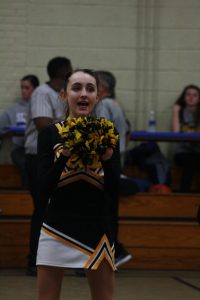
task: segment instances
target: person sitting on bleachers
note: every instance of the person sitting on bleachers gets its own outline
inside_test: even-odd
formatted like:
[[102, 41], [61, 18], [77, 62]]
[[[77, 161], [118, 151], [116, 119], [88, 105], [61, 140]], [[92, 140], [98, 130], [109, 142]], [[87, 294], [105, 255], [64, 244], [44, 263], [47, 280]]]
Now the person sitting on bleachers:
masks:
[[[25, 76], [20, 80], [21, 90], [21, 99], [10, 105], [0, 116], [0, 135], [4, 135], [7, 131], [9, 126], [26, 125], [26, 119], [27, 115], [28, 103], [34, 90], [39, 84], [39, 80], [37, 76], [31, 74]], [[24, 136], [12, 136], [11, 153], [11, 159], [15, 166], [16, 165], [19, 171], [20, 175], [22, 179], [22, 184], [24, 188], [28, 187], [25, 164], [25, 155], [24, 140]]]
[[[200, 131], [200, 88], [195, 85], [187, 85], [183, 90], [173, 106], [172, 127], [172, 132], [190, 132], [192, 133]], [[195, 169], [200, 169], [200, 143], [185, 143], [178, 143], [174, 157], [175, 164], [183, 168], [182, 175], [180, 187], [180, 192], [190, 192], [194, 173]]]
[[[99, 102], [96, 107], [95, 113], [98, 118], [104, 118], [113, 122], [119, 134], [120, 151], [121, 161], [121, 174], [123, 169], [123, 162], [126, 149], [127, 137], [128, 132], [129, 128], [124, 112], [119, 104], [116, 100], [115, 90], [116, 86], [116, 79], [113, 73], [109, 71], [105, 70], [98, 70], [97, 73], [99, 81], [99, 86], [98, 84], [99, 92]], [[130, 260], [132, 256], [124, 247], [118, 240], [118, 216], [119, 198], [113, 198], [110, 206], [111, 222], [111, 227], [114, 235], [115, 243], [115, 263], [117, 267], [121, 266], [121, 265]], [[133, 181], [126, 179], [120, 177], [120, 183], [119, 190], [121, 195], [124, 189], [128, 190], [129, 194], [135, 194], [138, 190], [136, 185]]]

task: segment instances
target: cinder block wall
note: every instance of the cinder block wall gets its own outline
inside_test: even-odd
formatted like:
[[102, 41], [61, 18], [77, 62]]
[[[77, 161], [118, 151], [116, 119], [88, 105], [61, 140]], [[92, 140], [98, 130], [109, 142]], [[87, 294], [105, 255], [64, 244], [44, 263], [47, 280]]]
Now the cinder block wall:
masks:
[[117, 98], [123, 107], [134, 128], [141, 130], [146, 129], [148, 112], [152, 109], [156, 111], [158, 131], [170, 130], [171, 114], [172, 105], [184, 86], [191, 83], [200, 85], [200, 20], [199, 16], [200, 6], [200, 0], [72, 0], [0, 0], [0, 64], [1, 68], [0, 93], [0, 113], [20, 95], [19, 84], [20, 78], [28, 73], [34, 73], [39, 76], [41, 82], [47, 81], [46, 66], [49, 59], [58, 55], [64, 55], [71, 59], [74, 67], [87, 67], [97, 69], [108, 69], [116, 75], [117, 81]]

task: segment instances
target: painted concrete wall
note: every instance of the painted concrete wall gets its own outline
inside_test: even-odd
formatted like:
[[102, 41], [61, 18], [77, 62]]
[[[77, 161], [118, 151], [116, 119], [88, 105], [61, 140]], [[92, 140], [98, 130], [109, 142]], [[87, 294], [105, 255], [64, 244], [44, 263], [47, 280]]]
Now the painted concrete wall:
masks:
[[0, 89], [0, 113], [20, 95], [19, 82], [21, 77], [29, 73], [36, 73], [42, 82], [47, 81], [46, 67], [48, 60], [57, 55], [67, 56], [71, 59], [74, 67], [87, 67], [97, 69], [106, 69], [112, 71], [117, 77], [117, 99], [123, 107], [133, 127], [139, 130], [146, 129], [148, 112], [153, 108], [156, 112], [158, 131], [170, 130], [172, 105], [184, 86], [191, 83], [200, 85], [200, 0], [194, 0], [61, 0], [0, 0], [0, 68], [1, 72]]

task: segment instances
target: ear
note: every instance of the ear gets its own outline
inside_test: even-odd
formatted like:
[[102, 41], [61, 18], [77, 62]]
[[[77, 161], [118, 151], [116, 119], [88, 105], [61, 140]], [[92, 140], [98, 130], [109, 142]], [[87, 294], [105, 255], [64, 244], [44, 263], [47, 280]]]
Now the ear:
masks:
[[59, 97], [64, 100], [67, 101], [66, 93], [65, 93], [64, 89], [61, 89], [60, 94], [59, 92]]
[[98, 103], [100, 99], [99, 95], [97, 95], [96, 99], [96, 103]]

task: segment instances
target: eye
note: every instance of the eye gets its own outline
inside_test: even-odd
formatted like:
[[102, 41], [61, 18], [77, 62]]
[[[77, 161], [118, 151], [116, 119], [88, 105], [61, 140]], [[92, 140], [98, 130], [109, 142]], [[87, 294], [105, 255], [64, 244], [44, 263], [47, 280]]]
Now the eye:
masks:
[[87, 86], [87, 91], [90, 92], [94, 92], [96, 90], [94, 85], [90, 84], [88, 85]]
[[75, 91], [79, 91], [80, 89], [80, 87], [73, 87], [72, 90]]
[[76, 83], [77, 84], [72, 85], [71, 89], [74, 91], [79, 91], [81, 89], [81, 85]]

